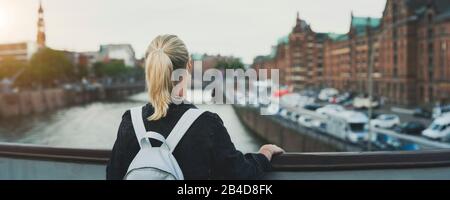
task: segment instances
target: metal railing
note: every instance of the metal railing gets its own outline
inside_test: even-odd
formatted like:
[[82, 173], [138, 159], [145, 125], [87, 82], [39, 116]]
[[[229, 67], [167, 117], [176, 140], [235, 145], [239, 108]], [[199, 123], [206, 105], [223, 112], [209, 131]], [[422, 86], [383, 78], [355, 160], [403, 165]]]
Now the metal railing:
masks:
[[[393, 165], [397, 166], [403, 164], [414, 167], [433, 164], [450, 165], [450, 150], [430, 150], [426, 151], [404, 151], [382, 152], [341, 152], [319, 153], [288, 153], [274, 157], [272, 164], [275, 170], [284, 170], [321, 169], [325, 168], [336, 169], [335, 166], [348, 167], [371, 167], [375, 166], [380, 167], [389, 167]], [[42, 146], [42, 145], [11, 143], [0, 143], [0, 157], [15, 158], [30, 160], [35, 160], [61, 162], [83, 163], [96, 164], [106, 164], [109, 159], [111, 150], [89, 149], [80, 149]]]
[[[450, 144], [442, 142], [434, 141], [421, 137], [417, 136], [402, 134], [396, 132], [392, 130], [371, 127], [372, 135], [368, 137], [370, 138], [374, 138], [374, 136], [378, 135], [382, 135], [387, 136], [404, 141], [410, 143], [416, 144], [420, 146], [425, 148], [446, 149], [450, 149]], [[298, 114], [307, 116], [315, 120], [318, 120], [322, 122], [326, 122], [328, 120], [327, 117], [316, 112], [304, 109], [305, 108], [282, 108], [287, 110], [290, 112]], [[371, 140], [371, 142], [375, 142], [373, 141]]]
[[0, 157], [13, 158], [17, 158], [29, 160], [53, 161], [58, 162], [86, 163], [93, 164], [106, 164], [109, 158], [111, 152], [110, 150], [88, 149], [65, 148], [44, 146], [40, 145], [17, 143], [0, 143]]

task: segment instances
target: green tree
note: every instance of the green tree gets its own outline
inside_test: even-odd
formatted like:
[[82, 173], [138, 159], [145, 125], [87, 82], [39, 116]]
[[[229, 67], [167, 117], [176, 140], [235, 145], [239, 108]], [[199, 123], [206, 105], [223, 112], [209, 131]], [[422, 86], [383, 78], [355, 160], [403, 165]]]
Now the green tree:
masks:
[[229, 63], [229, 67], [232, 69], [244, 69], [244, 65], [241, 61], [240, 59], [234, 59]]
[[63, 81], [72, 79], [74, 75], [74, 66], [64, 52], [60, 51], [53, 50], [49, 48], [44, 48], [35, 53], [32, 57], [30, 61], [30, 66], [28, 69], [29, 76], [32, 78], [31, 82], [37, 82], [45, 86], [48, 86], [52, 84], [56, 81]]
[[74, 74], [75, 74], [77, 79], [80, 79], [88, 76], [89, 74], [88, 66], [86, 65], [79, 64], [75, 66]]
[[216, 64], [215, 68], [220, 69], [228, 69], [229, 67], [228, 61], [227, 63], [226, 61], [222, 59], [220, 60], [216, 63]]
[[0, 79], [7, 78], [12, 78], [19, 75], [23, 69], [27, 66], [27, 63], [22, 61], [17, 60], [11, 57], [5, 57], [0, 63]]
[[94, 64], [93, 69], [94, 67], [94, 72], [97, 77], [112, 77], [125, 76], [130, 70], [130, 68], [126, 67], [123, 61], [119, 60], [112, 60], [106, 63], [98, 62]]
[[244, 64], [242, 63], [240, 59], [236, 58], [231, 58], [233, 59], [222, 59], [218, 60], [215, 66], [215, 68], [220, 69], [242, 69], [244, 68]]

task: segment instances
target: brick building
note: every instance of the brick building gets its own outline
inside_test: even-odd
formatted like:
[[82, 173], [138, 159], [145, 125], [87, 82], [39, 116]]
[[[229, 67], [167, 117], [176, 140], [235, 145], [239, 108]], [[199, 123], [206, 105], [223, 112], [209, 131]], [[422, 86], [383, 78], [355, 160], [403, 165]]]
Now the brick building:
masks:
[[324, 58], [324, 42], [327, 34], [314, 32], [306, 22], [300, 19], [299, 14], [297, 14], [296, 24], [289, 36], [289, 54], [290, 64], [288, 76], [289, 83], [293, 85], [295, 89], [299, 90], [318, 86], [322, 83]]
[[[350, 28], [347, 34], [328, 34], [326, 39], [324, 52], [325, 56], [324, 62], [324, 77], [325, 85], [334, 87], [340, 90], [349, 91], [359, 93], [365, 93], [367, 90], [367, 84], [368, 71], [370, 52], [369, 45], [379, 46], [373, 39], [374, 34], [377, 32], [380, 24], [380, 19], [367, 17], [357, 17], [352, 14], [351, 19]], [[378, 59], [376, 59], [374, 65], [379, 66]], [[374, 74], [379, 74], [376, 70]], [[375, 47], [375, 53], [378, 53]]]
[[265, 64], [280, 68], [280, 78], [284, 84], [293, 85], [296, 89], [311, 88], [334, 87], [342, 91], [350, 91], [358, 93], [367, 93], [368, 71], [369, 62], [371, 53], [374, 52], [374, 69], [373, 73], [374, 83], [374, 96], [379, 97], [385, 97], [390, 103], [406, 105], [429, 105], [437, 103], [450, 103], [450, 12], [450, 0], [387, 0], [384, 12], [381, 19], [351, 16], [351, 25], [348, 32], [344, 34], [331, 34], [315, 33], [305, 22], [297, 17], [297, 23], [285, 42], [279, 43], [271, 55], [256, 58], [253, 67], [257, 68]]
[[446, 0], [388, 0], [384, 11], [380, 30], [385, 32], [380, 40], [378, 48], [379, 54], [379, 65], [375, 68], [379, 73], [379, 77], [375, 78], [374, 90], [376, 95], [381, 96], [385, 96], [391, 103], [408, 105], [427, 104], [433, 104], [437, 102], [449, 103], [448, 88], [450, 81], [450, 76], [441, 75], [450, 69], [448, 62], [449, 56], [447, 47], [449, 43], [450, 31], [450, 1]]
[[258, 69], [262, 68], [267, 69], [279, 68], [280, 84], [292, 86], [297, 90], [320, 86], [315, 83], [322, 83], [324, 58], [324, 42], [326, 38], [326, 34], [314, 32], [309, 25], [305, 21], [300, 19], [298, 12], [297, 15], [296, 23], [289, 35], [280, 38], [275, 46], [273, 47], [270, 55], [255, 57], [252, 67]]
[[450, 103], [450, 53], [449, 49], [450, 45], [450, 1], [446, 0], [436, 0], [429, 3], [416, 0], [411, 2], [411, 5], [419, 19], [414, 25], [417, 26], [414, 39], [417, 43], [416, 48], [411, 50], [417, 53], [416, 63], [417, 63], [416, 79], [417, 95], [417, 101], [425, 103], [432, 103], [436, 102], [445, 103]]

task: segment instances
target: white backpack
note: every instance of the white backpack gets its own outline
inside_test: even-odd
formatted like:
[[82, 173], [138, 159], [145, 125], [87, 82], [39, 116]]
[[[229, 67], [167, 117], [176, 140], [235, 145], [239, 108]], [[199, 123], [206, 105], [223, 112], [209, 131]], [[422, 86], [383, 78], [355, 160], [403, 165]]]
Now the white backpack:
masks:
[[[155, 132], [147, 132], [145, 128], [142, 116], [142, 107], [131, 108], [132, 123], [140, 146], [140, 150], [131, 163], [124, 178], [126, 180], [183, 180], [184, 177], [180, 168], [173, 154], [175, 148], [183, 136], [193, 123], [204, 111], [197, 109], [190, 109], [186, 111], [177, 123], [166, 139], [160, 134]], [[149, 138], [155, 139], [161, 141], [162, 143], [161, 147], [152, 147]]]

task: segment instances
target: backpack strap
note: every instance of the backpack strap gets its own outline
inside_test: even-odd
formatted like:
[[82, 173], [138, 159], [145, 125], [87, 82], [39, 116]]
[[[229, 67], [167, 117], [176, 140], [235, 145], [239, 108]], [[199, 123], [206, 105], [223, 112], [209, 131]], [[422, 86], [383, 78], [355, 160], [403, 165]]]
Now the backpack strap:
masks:
[[166, 143], [169, 148], [170, 152], [173, 152], [180, 140], [195, 121], [204, 111], [197, 109], [188, 109], [183, 115], [170, 133], [166, 140]]
[[148, 139], [149, 138], [150, 138], [158, 140], [164, 143], [165, 142], [165, 138], [160, 134], [159, 133], [150, 131], [151, 132], [147, 132], [145, 128], [143, 117], [142, 118], [143, 107], [137, 107], [130, 109], [133, 127], [135, 131], [136, 137], [141, 148], [148, 147], [153, 147]]

